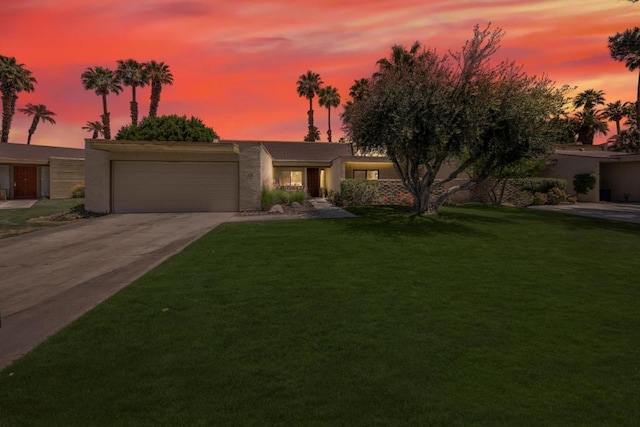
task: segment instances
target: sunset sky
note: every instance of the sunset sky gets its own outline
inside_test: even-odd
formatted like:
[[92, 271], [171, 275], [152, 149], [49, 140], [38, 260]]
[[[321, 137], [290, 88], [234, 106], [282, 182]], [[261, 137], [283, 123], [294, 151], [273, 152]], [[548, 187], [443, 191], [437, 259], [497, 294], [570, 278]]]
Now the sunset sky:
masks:
[[[225, 139], [284, 140], [300, 141], [306, 133], [308, 101], [297, 96], [295, 83], [299, 76], [310, 69], [320, 74], [325, 84], [337, 87], [345, 103], [353, 80], [373, 74], [377, 60], [388, 55], [392, 44], [408, 45], [417, 40], [442, 52], [459, 49], [472, 33], [473, 25], [490, 23], [507, 31], [498, 57], [516, 60], [531, 74], [545, 73], [559, 84], [577, 85], [579, 91], [590, 88], [605, 90], [607, 101], [634, 101], [638, 76], [610, 58], [606, 37], [640, 24], [640, 4], [622, 0], [544, 1], [518, 0], [430, 0], [307, 1], [281, 0], [189, 1], [167, 0], [1, 0], [0, 55], [16, 57], [39, 80], [33, 93], [19, 95], [18, 108], [29, 102], [44, 104], [56, 113], [57, 125], [40, 124], [31, 144], [76, 147], [84, 147], [84, 138], [91, 136], [80, 128], [88, 121], [100, 120], [101, 100], [92, 91], [84, 91], [79, 75], [89, 66], [116, 68], [116, 60], [133, 58], [141, 62], [153, 59], [169, 64], [174, 76], [174, 85], [164, 87], [158, 113], [196, 115]], [[130, 87], [122, 93], [108, 98], [113, 134], [129, 120]], [[31, 119], [18, 112], [11, 128], [10, 142], [25, 143]], [[322, 138], [326, 142], [326, 110], [315, 106], [315, 116]], [[138, 92], [141, 116], [148, 114], [150, 89], [144, 88]], [[341, 136], [339, 116], [332, 110], [334, 141]]]

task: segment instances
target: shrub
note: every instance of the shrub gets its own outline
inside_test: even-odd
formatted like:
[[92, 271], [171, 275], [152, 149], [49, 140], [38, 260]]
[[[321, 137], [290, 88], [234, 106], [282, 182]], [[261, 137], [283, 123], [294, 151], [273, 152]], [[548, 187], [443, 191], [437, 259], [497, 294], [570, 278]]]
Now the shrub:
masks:
[[567, 181], [562, 179], [552, 178], [523, 178], [519, 179], [515, 179], [514, 182], [518, 185], [521, 190], [528, 191], [532, 193], [540, 192], [541, 193], [546, 193], [553, 188], [557, 187], [562, 190], [565, 190], [567, 186]]
[[84, 198], [85, 196], [85, 188], [84, 184], [75, 184], [71, 189], [71, 197], [74, 198]]
[[533, 204], [534, 200], [534, 196], [531, 192], [525, 191], [521, 191], [517, 192], [513, 200], [513, 202], [514, 206], [521, 207], [525, 207]]
[[327, 200], [331, 203], [336, 206], [342, 206], [342, 199], [341, 194], [330, 189], [327, 196]]
[[574, 177], [573, 184], [575, 191], [580, 194], [586, 194], [594, 188], [597, 182], [597, 178], [595, 174], [576, 174]]
[[564, 191], [557, 187], [554, 187], [547, 192], [547, 204], [556, 205], [560, 203], [564, 202], [567, 200], [568, 196]]
[[267, 210], [276, 204], [289, 205], [294, 202], [302, 203], [306, 200], [307, 196], [306, 192], [302, 191], [296, 191], [288, 192], [282, 189], [270, 189], [263, 187], [261, 194], [261, 205], [263, 210]]
[[340, 187], [341, 191], [340, 192], [343, 204], [346, 206], [363, 206], [375, 204], [379, 201], [380, 197], [379, 188], [379, 183], [373, 180], [353, 179], [342, 180]]
[[219, 137], [212, 128], [205, 126], [201, 119], [194, 117], [178, 116], [174, 114], [157, 117], [146, 117], [137, 125], [127, 125], [122, 127], [118, 132], [115, 138], [117, 140], [135, 140], [164, 141], [212, 142]]
[[539, 192], [535, 192], [533, 195], [532, 205], [545, 205], [547, 202], [547, 194]]

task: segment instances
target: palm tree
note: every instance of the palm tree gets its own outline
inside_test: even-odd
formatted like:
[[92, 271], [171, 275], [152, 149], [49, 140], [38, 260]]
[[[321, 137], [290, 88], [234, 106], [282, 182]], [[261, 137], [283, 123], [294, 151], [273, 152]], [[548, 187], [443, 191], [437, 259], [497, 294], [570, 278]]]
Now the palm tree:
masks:
[[29, 116], [33, 116], [33, 120], [28, 132], [28, 137], [27, 144], [30, 144], [33, 135], [35, 131], [40, 120], [53, 124], [57, 122], [51, 117], [56, 115], [55, 113], [47, 109], [46, 105], [40, 104], [34, 104], [28, 103], [26, 108], [17, 109], [21, 112]]
[[120, 86], [120, 80], [115, 72], [107, 68], [99, 67], [88, 67], [81, 76], [83, 84], [85, 90], [94, 90], [97, 95], [102, 96], [103, 106], [103, 111], [102, 120], [105, 139], [111, 139], [110, 126], [110, 114], [107, 108], [107, 95], [114, 92], [117, 96], [122, 90], [122, 86]]
[[605, 100], [604, 96], [605, 94], [602, 90], [588, 89], [577, 95], [573, 102], [575, 108], [583, 107], [585, 111], [586, 110], [591, 110], [597, 105], [605, 105]]
[[304, 97], [309, 100], [308, 121], [308, 133], [304, 140], [311, 141], [315, 141], [319, 139], [319, 134], [314, 125], [313, 116], [313, 99], [315, 95], [319, 93], [322, 82], [320, 75], [309, 70], [307, 73], [300, 76], [297, 82], [297, 92], [300, 97]]
[[594, 139], [596, 134], [606, 135], [608, 131], [608, 127], [604, 113], [593, 109], [587, 109], [577, 112], [574, 117], [577, 123], [578, 131], [578, 135], [577, 142], [587, 145], [593, 145]]
[[2, 129], [0, 142], [8, 142], [9, 134], [16, 107], [16, 103], [18, 96], [17, 94], [21, 92], [30, 92], [34, 90], [34, 84], [38, 81], [31, 75], [31, 71], [24, 68], [24, 64], [19, 64], [15, 57], [6, 57], [0, 55], [0, 91], [2, 94]]
[[327, 86], [320, 89], [319, 94], [319, 105], [322, 107], [326, 107], [328, 112], [328, 129], [327, 134], [328, 138], [328, 142], [332, 142], [331, 123], [330, 119], [330, 115], [331, 107], [336, 107], [340, 105], [340, 96], [336, 88], [331, 86]]
[[422, 46], [420, 42], [416, 40], [408, 50], [405, 46], [396, 44], [391, 47], [391, 54], [389, 59], [385, 58], [380, 59], [375, 63], [379, 66], [379, 71], [373, 74], [373, 78], [378, 78], [386, 72], [398, 67], [407, 67], [410, 69], [420, 60], [429, 53], [424, 51], [420, 52]]
[[130, 103], [130, 114], [132, 122], [132, 125], [137, 125], [138, 121], [138, 104], [136, 98], [136, 87], [143, 87], [149, 83], [146, 70], [141, 63], [138, 62], [133, 59], [128, 59], [126, 60], [117, 60], [118, 68], [116, 72], [119, 78], [125, 86], [130, 86], [132, 89], [132, 100]]
[[148, 81], [151, 81], [151, 91], [150, 102], [149, 117], [156, 117], [162, 89], [162, 85], [173, 85], [173, 76], [168, 66], [163, 62], [156, 62], [154, 59], [144, 64], [144, 69], [147, 74]]
[[103, 124], [99, 121], [87, 121], [86, 125], [82, 127], [82, 129], [92, 133], [92, 139], [97, 139], [100, 135], [104, 135], [104, 129]]
[[627, 107], [628, 103], [622, 104], [621, 100], [618, 100], [612, 103], [608, 103], [603, 111], [604, 116], [610, 121], [616, 122], [616, 134], [620, 134], [621, 130], [620, 122], [625, 118], [627, 111]]
[[[612, 58], [617, 61], [624, 62], [626, 67], [632, 72], [640, 68], [640, 28], [636, 27], [632, 29], [628, 29], [621, 33], [618, 33], [613, 36], [609, 37], [608, 45]], [[640, 123], [640, 74], [639, 72], [638, 80], [636, 105], [636, 123]]]
[[355, 102], [364, 98], [368, 92], [369, 88], [369, 80], [365, 78], [362, 78], [358, 80], [354, 80], [354, 84], [350, 88], [349, 94]]

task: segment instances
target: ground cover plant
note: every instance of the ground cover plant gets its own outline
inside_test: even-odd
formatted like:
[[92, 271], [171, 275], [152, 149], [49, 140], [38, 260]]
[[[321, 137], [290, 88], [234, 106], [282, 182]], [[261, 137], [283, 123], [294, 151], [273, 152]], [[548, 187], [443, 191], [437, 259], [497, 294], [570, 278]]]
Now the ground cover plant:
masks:
[[466, 206], [442, 208], [440, 217], [410, 217], [403, 207], [356, 208], [359, 218], [334, 220], [301, 220], [224, 224], [97, 308], [0, 374], [0, 412], [3, 425], [421, 425], [634, 425], [640, 417], [639, 380], [640, 287], [633, 255], [640, 252], [640, 226], [522, 209]]
[[0, 210], [0, 238], [11, 236], [41, 229], [47, 227], [56, 226], [65, 223], [64, 221], [58, 221], [36, 220], [39, 218], [66, 212], [77, 206], [83, 205], [84, 200], [80, 198], [75, 198], [71, 199], [67, 199], [49, 200], [45, 199], [37, 201], [31, 208], [25, 209], [20, 209]]

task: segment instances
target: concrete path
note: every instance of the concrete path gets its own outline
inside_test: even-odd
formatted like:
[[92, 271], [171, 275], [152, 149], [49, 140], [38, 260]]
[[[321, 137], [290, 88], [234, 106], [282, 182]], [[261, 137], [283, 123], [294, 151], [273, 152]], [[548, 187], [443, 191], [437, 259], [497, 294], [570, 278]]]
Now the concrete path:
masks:
[[38, 200], [29, 199], [27, 200], [12, 200], [0, 201], [0, 210], [9, 209], [24, 209], [29, 208], [34, 205]]
[[603, 203], [583, 203], [555, 205], [530, 206], [530, 208], [535, 209], [584, 216], [612, 220], [636, 223], [640, 223], [640, 204], [634, 204], [630, 203], [626, 204], [612, 203], [601, 202]]
[[81, 315], [217, 226], [233, 217], [234, 213], [189, 213], [185, 214], [138, 214], [112, 215], [81, 221], [67, 225], [0, 240], [0, 311], [2, 323], [0, 329], [0, 369], [5, 367]]
[[314, 198], [310, 200], [316, 211], [317, 216], [321, 218], [346, 218], [355, 217], [355, 215], [339, 207], [333, 205], [324, 198]]

